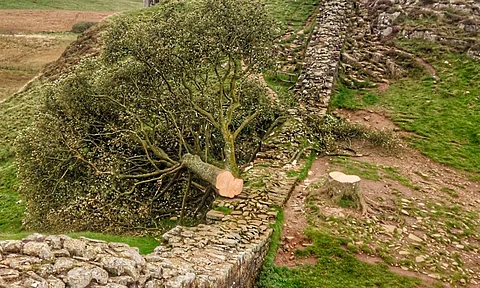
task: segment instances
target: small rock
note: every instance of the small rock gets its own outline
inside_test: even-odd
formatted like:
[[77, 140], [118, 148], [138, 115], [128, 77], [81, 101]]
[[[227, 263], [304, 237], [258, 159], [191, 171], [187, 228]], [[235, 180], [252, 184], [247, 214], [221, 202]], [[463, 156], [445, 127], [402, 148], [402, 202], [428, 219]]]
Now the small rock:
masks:
[[50, 275], [47, 280], [48, 286], [50, 288], [65, 288], [65, 286], [64, 282], [57, 278], [51, 275]]
[[420, 242], [418, 243], [424, 242], [422, 241], [424, 240], [419, 237], [411, 233], [408, 236], [408, 238], [416, 242]]
[[100, 261], [103, 266], [103, 268], [113, 275], [118, 276], [125, 274], [134, 278], [138, 278], [138, 272], [136, 268], [135, 267], [135, 262], [132, 260], [110, 256], [105, 256]]
[[28, 242], [32, 241], [37, 242], [42, 242], [44, 241], [46, 237], [44, 235], [37, 233], [35, 233], [28, 236], [21, 240], [24, 242]]
[[425, 257], [423, 256], [417, 256], [415, 259], [416, 263], [421, 263], [425, 261]]
[[84, 251], [85, 253], [86, 246], [85, 242], [81, 241], [82, 240], [69, 238], [64, 240], [64, 245], [63, 243], [64, 248], [68, 250], [70, 254], [76, 256], [83, 257]]
[[60, 272], [72, 269], [75, 265], [76, 261], [70, 258], [66, 258], [62, 257], [63, 258], [59, 258], [55, 261], [54, 268], [54, 269], [57, 273]]
[[108, 281], [108, 272], [101, 268], [97, 267], [96, 267], [91, 270], [92, 279], [96, 281], [97, 283], [102, 284], [106, 284]]
[[396, 227], [397, 226], [384, 224], [382, 226], [384, 230], [388, 233], [392, 234], [395, 233]]
[[15, 253], [21, 253], [22, 247], [22, 242], [17, 240], [6, 240], [8, 241], [4, 241], [0, 242], [0, 246], [2, 246], [4, 252]]

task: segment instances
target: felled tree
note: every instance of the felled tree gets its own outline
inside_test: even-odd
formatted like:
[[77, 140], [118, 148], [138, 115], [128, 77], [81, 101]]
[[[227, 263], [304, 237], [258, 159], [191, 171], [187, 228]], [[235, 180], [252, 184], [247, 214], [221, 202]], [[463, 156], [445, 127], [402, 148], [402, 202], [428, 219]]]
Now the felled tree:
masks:
[[[18, 139], [18, 160], [19, 176], [23, 183], [21, 190], [27, 200], [26, 226], [33, 229], [78, 230], [84, 229], [98, 230], [108, 226], [152, 226], [163, 216], [175, 214], [190, 190], [191, 199], [198, 199], [197, 211], [211, 191], [226, 189], [228, 197], [241, 191], [238, 175], [238, 164], [252, 154], [277, 113], [261, 84], [249, 77], [268, 64], [274, 36], [273, 24], [260, 2], [255, 1], [221, 0], [206, 0], [186, 2], [166, 2], [137, 16], [115, 18], [107, 34], [103, 52], [100, 58], [82, 62], [73, 73], [65, 76], [45, 89], [46, 102], [34, 125]], [[243, 142], [241, 151], [236, 150], [240, 138]], [[218, 185], [217, 180], [230, 179]]]

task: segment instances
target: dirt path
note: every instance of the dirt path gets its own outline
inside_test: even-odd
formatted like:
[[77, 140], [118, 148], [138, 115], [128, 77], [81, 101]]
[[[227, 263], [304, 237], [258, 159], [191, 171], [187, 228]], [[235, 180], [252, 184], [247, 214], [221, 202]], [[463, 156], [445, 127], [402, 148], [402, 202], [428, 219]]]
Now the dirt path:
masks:
[[[383, 262], [389, 264], [390, 270], [401, 275], [418, 277], [428, 288], [438, 281], [447, 287], [465, 286], [470, 287], [480, 287], [480, 183], [470, 181], [465, 173], [435, 162], [404, 144], [394, 151], [386, 151], [360, 141], [355, 141], [349, 144], [357, 153], [368, 156], [352, 158], [346, 157], [323, 157], [315, 161], [307, 179], [293, 194], [285, 209], [285, 223], [283, 229], [282, 247], [277, 254], [276, 264], [292, 267], [306, 263], [315, 263], [314, 259], [296, 259], [293, 253], [295, 249], [302, 249], [309, 243], [301, 231], [309, 225], [324, 230], [330, 231], [334, 235], [353, 240], [352, 244], [358, 247], [357, 259], [368, 262]], [[362, 179], [362, 190], [365, 195], [382, 205], [376, 208], [378, 213], [364, 216], [356, 209], [340, 206], [325, 200], [321, 188], [329, 171], [342, 171], [348, 174], [358, 174]], [[372, 111], [340, 111], [336, 113], [354, 123], [366, 125], [374, 129], [388, 129], [402, 133], [389, 119]], [[318, 207], [321, 213], [313, 216], [305, 207], [305, 201]], [[310, 213], [308, 224], [305, 214]]]
[[73, 25], [78, 22], [97, 22], [106, 17], [116, 13], [114, 12], [94, 12], [72, 11], [50, 10], [0, 10], [0, 33], [6, 34], [13, 33], [51, 32], [70, 31]]

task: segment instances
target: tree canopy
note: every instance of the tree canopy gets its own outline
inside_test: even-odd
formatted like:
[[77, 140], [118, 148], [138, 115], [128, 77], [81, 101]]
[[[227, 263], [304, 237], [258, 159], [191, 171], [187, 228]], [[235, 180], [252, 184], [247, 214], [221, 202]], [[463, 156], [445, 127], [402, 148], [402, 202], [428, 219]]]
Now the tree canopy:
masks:
[[275, 33], [275, 25], [260, 2], [241, 0], [203, 0], [199, 1], [166, 1], [137, 15], [115, 17], [105, 36], [103, 51], [100, 57], [81, 61], [74, 71], [47, 85], [44, 90], [45, 102], [33, 126], [23, 133], [17, 141], [19, 176], [22, 182], [21, 191], [27, 200], [26, 227], [38, 230], [97, 230], [155, 226], [162, 218], [178, 214], [183, 202], [192, 216], [205, 208], [215, 188], [199, 170], [190, 169], [186, 159], [198, 159], [201, 163], [227, 170], [238, 176], [239, 166], [252, 159], [261, 140], [280, 113], [273, 100], [266, 95], [266, 87], [254, 76], [270, 64]]

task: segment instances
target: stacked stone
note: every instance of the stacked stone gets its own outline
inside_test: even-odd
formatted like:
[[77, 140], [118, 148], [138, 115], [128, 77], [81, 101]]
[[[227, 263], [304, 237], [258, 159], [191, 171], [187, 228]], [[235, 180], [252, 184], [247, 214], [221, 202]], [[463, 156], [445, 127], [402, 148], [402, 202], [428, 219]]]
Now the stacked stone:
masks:
[[73, 239], [64, 235], [54, 236], [46, 236], [38, 234], [33, 234], [22, 240], [0, 241], [0, 287], [17, 288], [61, 288], [65, 287], [80, 288], [89, 287], [93, 288], [106, 287], [114, 288], [129, 287], [163, 287], [156, 284], [163, 278], [161, 268], [151, 263], [140, 255], [137, 248], [132, 248], [122, 243], [107, 243], [103, 241], [85, 238]]
[[319, 12], [309, 45], [307, 47], [302, 72], [296, 86], [296, 92], [305, 109], [309, 112], [324, 115], [328, 107], [332, 90], [338, 70], [341, 51], [343, 47], [345, 36], [348, 26], [348, 17], [352, 10], [352, 4], [345, 0], [338, 1], [332, 0], [321, 2]]
[[223, 207], [227, 209], [212, 210], [207, 213], [207, 219], [211, 225], [200, 225], [196, 227], [177, 227], [164, 234], [165, 245], [157, 247], [154, 253], [148, 257], [158, 259], [155, 263], [162, 267], [166, 287], [252, 287], [256, 276], [262, 264], [269, 245], [272, 230], [269, 225], [275, 221], [277, 214], [275, 207], [282, 206], [288, 198], [296, 183], [296, 177], [288, 177], [287, 172], [300, 167], [289, 164], [299, 147], [299, 122], [292, 118], [277, 131], [267, 139], [254, 164], [245, 173], [245, 180], [249, 183], [241, 194], [233, 199], [217, 199], [213, 202], [214, 207]]
[[[440, 1], [431, 5], [424, 4], [420, 1], [405, 1], [401, 0], [389, 1], [360, 0], [357, 4], [357, 8], [351, 22], [345, 45], [345, 49], [342, 53], [341, 60], [342, 68], [346, 76], [345, 81], [353, 87], [366, 81], [389, 83], [388, 78], [399, 76], [405, 72], [396, 58], [400, 55], [414, 60], [415, 56], [392, 46], [386, 40], [399, 36], [409, 39], [423, 40], [443, 44], [465, 52], [472, 58], [479, 59], [480, 43], [475, 35], [478, 31], [479, 23], [480, 4], [470, 1], [466, 1], [461, 4], [450, 1]], [[407, 23], [402, 25], [401, 19], [405, 17], [427, 18], [433, 15], [443, 20], [436, 25], [428, 25]], [[464, 20], [448, 24], [445, 18], [453, 13], [452, 11], [456, 11], [461, 14], [456, 16]], [[448, 29], [444, 29], [447, 24]]]
[[67, 236], [46, 236], [34, 234], [22, 240], [0, 242], [0, 287], [59, 287], [72, 287], [76, 288], [93, 287], [109, 287], [113, 288], [134, 287], [251, 287], [262, 264], [268, 247], [272, 230], [269, 225], [276, 220], [277, 213], [275, 207], [283, 205], [294, 187], [297, 178], [287, 176], [287, 172], [300, 167], [289, 165], [301, 144], [298, 140], [301, 136], [298, 120], [292, 118], [268, 139], [254, 164], [246, 173], [246, 178], [251, 184], [246, 186], [240, 197], [232, 199], [217, 199], [213, 205], [230, 209], [230, 213], [225, 214], [219, 211], [212, 210], [207, 215], [210, 225], [201, 225], [194, 227], [186, 227], [178, 226], [163, 235], [164, 245], [157, 247], [153, 253], [144, 257], [138, 254], [138, 249], [119, 243], [109, 243], [85, 238], [73, 239]]
[[[367, 79], [377, 82], [389, 83], [388, 78], [394, 76], [400, 75], [403, 71], [388, 54], [388, 49], [383, 47], [381, 40], [386, 37], [390, 37], [393, 32], [393, 26], [397, 18], [401, 15], [398, 11], [394, 13], [390, 14], [380, 9], [390, 9], [387, 7], [370, 7], [370, 1], [360, 1], [355, 12], [352, 16], [348, 34], [341, 57], [341, 66], [346, 77], [344, 80], [352, 86], [364, 83]], [[369, 13], [369, 8], [375, 12]]]

